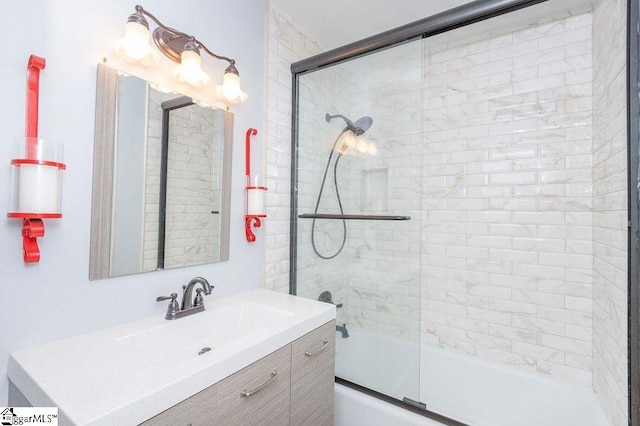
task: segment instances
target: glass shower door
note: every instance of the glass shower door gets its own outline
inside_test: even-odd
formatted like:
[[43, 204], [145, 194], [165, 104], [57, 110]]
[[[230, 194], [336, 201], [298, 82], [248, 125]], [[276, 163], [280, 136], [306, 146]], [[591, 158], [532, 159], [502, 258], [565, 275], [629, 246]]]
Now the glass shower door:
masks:
[[422, 67], [421, 42], [417, 41], [351, 61], [298, 76], [297, 144], [294, 155], [297, 177], [295, 185], [297, 201], [291, 214], [295, 223], [295, 271], [292, 276], [294, 292], [301, 296], [337, 304], [336, 357], [336, 377], [397, 399], [419, 400], [420, 378], [420, 322], [421, 198]]

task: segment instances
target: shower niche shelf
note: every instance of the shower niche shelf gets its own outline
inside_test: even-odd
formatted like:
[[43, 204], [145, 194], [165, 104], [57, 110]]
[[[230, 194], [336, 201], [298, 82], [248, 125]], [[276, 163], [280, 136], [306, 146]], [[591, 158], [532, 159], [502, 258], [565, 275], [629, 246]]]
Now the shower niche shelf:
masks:
[[300, 214], [297, 218], [304, 219], [332, 219], [355, 220], [380, 220], [403, 221], [409, 220], [412, 218], [409, 216], [387, 215], [369, 215], [347, 214]]

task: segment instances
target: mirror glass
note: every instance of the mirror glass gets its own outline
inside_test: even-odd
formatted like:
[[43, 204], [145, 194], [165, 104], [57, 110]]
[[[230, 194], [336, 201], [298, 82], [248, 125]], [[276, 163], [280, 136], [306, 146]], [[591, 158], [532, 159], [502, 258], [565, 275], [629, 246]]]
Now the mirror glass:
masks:
[[190, 98], [174, 93], [163, 93], [137, 77], [120, 75], [109, 67], [99, 64], [96, 115], [90, 275], [90, 280], [228, 260], [230, 160], [233, 116], [224, 110], [198, 106]]

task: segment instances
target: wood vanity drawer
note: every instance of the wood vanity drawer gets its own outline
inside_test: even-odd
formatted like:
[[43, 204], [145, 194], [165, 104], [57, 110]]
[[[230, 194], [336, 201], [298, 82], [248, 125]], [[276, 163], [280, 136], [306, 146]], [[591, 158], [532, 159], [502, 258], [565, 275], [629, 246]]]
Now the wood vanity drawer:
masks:
[[335, 321], [331, 321], [303, 336], [292, 343], [291, 393], [291, 411], [290, 422], [291, 426], [306, 425], [332, 425], [334, 408], [335, 347]]
[[330, 321], [298, 339], [150, 419], [142, 424], [146, 426], [182, 425], [201, 426], [223, 425], [288, 426], [331, 426], [333, 422], [335, 360], [335, 321]]
[[[218, 397], [219, 415], [215, 424], [224, 425], [263, 425], [276, 426], [289, 424], [289, 412], [291, 349], [291, 345], [287, 345], [240, 371], [230, 376], [218, 383]], [[264, 385], [262, 389], [249, 396], [242, 396], [242, 392], [257, 389]], [[277, 372], [276, 376], [272, 378], [272, 372]]]
[[[228, 377], [161, 413], [141, 424], [145, 426], [185, 425], [198, 426], [229, 425], [263, 425], [276, 426], [289, 424], [291, 345], [289, 344]], [[242, 392], [255, 390], [267, 383], [263, 388], [249, 396], [242, 396]], [[272, 372], [277, 372], [276, 377], [271, 377]]]
[[218, 384], [214, 384], [189, 398], [142, 423], [143, 426], [164, 426], [169, 425], [184, 426], [207, 426], [216, 424], [218, 415]]

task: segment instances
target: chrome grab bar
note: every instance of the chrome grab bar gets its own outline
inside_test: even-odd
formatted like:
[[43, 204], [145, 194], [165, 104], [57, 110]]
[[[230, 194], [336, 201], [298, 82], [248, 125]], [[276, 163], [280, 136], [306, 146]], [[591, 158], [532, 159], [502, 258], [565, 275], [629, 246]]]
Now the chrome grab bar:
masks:
[[323, 344], [316, 350], [312, 352], [306, 351], [304, 354], [305, 356], [310, 357], [316, 354], [322, 350], [328, 345], [328, 341], [327, 340], [323, 340], [322, 342]]
[[262, 390], [274, 381], [277, 375], [277, 371], [273, 371], [272, 373], [271, 371], [270, 377], [266, 382], [252, 390], [245, 390], [241, 393], [241, 397], [248, 397]]

